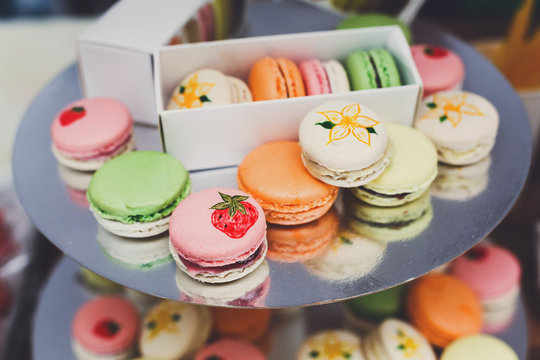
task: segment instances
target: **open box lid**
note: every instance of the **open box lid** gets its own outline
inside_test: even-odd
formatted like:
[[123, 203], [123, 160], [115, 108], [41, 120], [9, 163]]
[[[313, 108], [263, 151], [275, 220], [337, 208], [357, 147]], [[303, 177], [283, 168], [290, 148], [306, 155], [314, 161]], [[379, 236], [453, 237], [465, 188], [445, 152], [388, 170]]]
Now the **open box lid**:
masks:
[[114, 5], [79, 37], [79, 42], [92, 43], [150, 53], [168, 42], [173, 34], [184, 25], [207, 0], [123, 0]]

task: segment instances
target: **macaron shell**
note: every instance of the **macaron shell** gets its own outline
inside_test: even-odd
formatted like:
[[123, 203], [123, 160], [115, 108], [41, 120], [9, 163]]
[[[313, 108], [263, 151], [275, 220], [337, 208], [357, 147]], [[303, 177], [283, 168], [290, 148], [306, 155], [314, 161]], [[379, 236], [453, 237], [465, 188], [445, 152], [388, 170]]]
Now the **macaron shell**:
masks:
[[521, 266], [517, 258], [507, 250], [494, 244], [479, 244], [457, 259], [452, 263], [451, 272], [469, 285], [482, 300], [494, 299], [514, 290], [519, 285], [521, 276]]
[[300, 71], [297, 66], [292, 60], [281, 58], [276, 58], [279, 68], [285, 79], [287, 90], [287, 94], [289, 98], [305, 96], [305, 90], [303, 80]]
[[210, 334], [211, 322], [211, 316], [208, 309], [190, 304], [181, 303], [169, 300], [162, 300], [152, 308], [148, 312], [144, 319], [140, 336], [139, 345], [142, 356], [171, 359], [178, 359], [195, 352], [206, 340]]
[[300, 155], [301, 149], [298, 143], [293, 141], [278, 141], [265, 144], [251, 151], [243, 160], [238, 169], [237, 177], [240, 188], [253, 195], [266, 211], [272, 211], [294, 213], [313, 209], [328, 204], [332, 204], [337, 194], [337, 188], [322, 182], [312, 177], [303, 166]]
[[209, 106], [224, 105], [232, 103], [230, 87], [226, 76], [222, 73], [213, 69], [201, 69], [186, 76], [176, 88], [171, 96], [167, 109], [169, 110], [189, 108], [196, 108]]
[[408, 312], [413, 324], [421, 331], [432, 344], [443, 347], [459, 337], [479, 333], [482, 327], [482, 308], [479, 300], [472, 290], [464, 283], [456, 277], [443, 274], [429, 274], [415, 281], [410, 290], [408, 304]]
[[[56, 148], [61, 152], [70, 157], [87, 159], [109, 153], [126, 142], [132, 133], [133, 121], [127, 107], [119, 101], [108, 98], [89, 98], [76, 101], [68, 105], [57, 115], [53, 121], [51, 129], [52, 140]], [[84, 110], [82, 117], [63, 125], [60, 119], [65, 112], [81, 106]]]
[[330, 86], [330, 93], [342, 93], [350, 91], [350, 86], [347, 74], [342, 64], [334, 60], [323, 62], [323, 66], [327, 75]]
[[[299, 140], [303, 152], [311, 160], [330, 170], [339, 171], [361, 170], [374, 164], [384, 156], [388, 141], [385, 126], [375, 112], [366, 106], [341, 100], [324, 103], [311, 110], [302, 120], [299, 130]], [[358, 126], [353, 129], [346, 123], [351, 117]], [[374, 133], [370, 133], [367, 128], [371, 128]]]
[[406, 24], [391, 16], [385, 14], [379, 13], [362, 13], [362, 14], [350, 16], [341, 21], [337, 26], [336, 29], [340, 30], [345, 29], [382, 26], [397, 25], [401, 28], [409, 44], [413, 43], [412, 42], [412, 36], [410, 28]]
[[303, 61], [299, 64], [299, 68], [302, 76], [304, 80], [305, 88], [307, 95], [314, 95], [327, 94], [331, 92], [329, 80], [325, 69], [320, 61], [316, 59]]
[[[94, 299], [84, 304], [77, 312], [73, 320], [72, 329], [72, 337], [85, 349], [93, 353], [102, 355], [122, 353], [135, 343], [139, 327], [139, 318], [137, 310], [130, 302], [119, 296], [103, 296]], [[118, 327], [117, 332], [108, 336], [95, 330], [104, 326], [109, 321], [114, 322]]]
[[495, 139], [499, 122], [499, 115], [496, 109], [488, 100], [481, 96], [470, 92], [455, 91], [453, 92], [438, 92], [424, 99], [417, 116], [414, 126], [432, 140], [438, 148], [444, 146], [453, 149], [459, 149], [463, 150], [470, 149], [476, 146], [484, 139]]
[[[221, 266], [244, 260], [256, 251], [265, 239], [266, 224], [263, 210], [253, 197], [236, 189], [224, 188], [211, 188], [191, 194], [175, 209], [171, 217], [169, 230], [171, 245], [183, 258], [202, 266]], [[212, 222], [213, 206], [224, 201], [220, 195], [221, 193], [231, 196], [239, 195], [249, 197], [245, 201], [252, 205], [257, 213], [257, 220], [247, 230], [242, 237], [234, 239], [214, 226]]]
[[513, 349], [507, 344], [501, 340], [491, 335], [480, 334], [461, 338], [455, 341], [446, 348], [444, 350], [441, 357], [441, 360], [518, 360], [519, 358]]
[[[311, 360], [315, 358], [321, 360], [364, 360], [361, 349], [361, 343], [360, 338], [353, 333], [345, 330], [327, 330], [311, 336], [304, 342], [298, 351], [296, 360]], [[316, 358], [312, 355], [316, 353]]]
[[434, 56], [429, 54], [426, 49], [432, 45], [422, 44], [411, 45], [411, 52], [421, 78], [424, 86], [424, 96], [428, 96], [435, 92], [451, 90], [457, 86], [463, 81], [465, 74], [465, 69], [461, 58], [456, 54], [450, 50], [443, 48], [445, 52], [444, 55]]
[[129, 216], [158, 216], [156, 220], [167, 215], [159, 216], [155, 215], [174, 203], [190, 189], [189, 174], [180, 162], [168, 154], [151, 151], [135, 151], [112, 159], [99, 169], [92, 177], [88, 191], [88, 198], [93, 208], [106, 218], [109, 214], [111, 219], [119, 221], [130, 222]]
[[233, 103], [240, 103], [251, 102], [253, 101], [251, 92], [245, 82], [235, 77], [229, 76], [228, 79], [231, 92], [231, 98]]
[[213, 331], [221, 337], [237, 337], [249, 341], [253, 341], [261, 337], [265, 332], [268, 327], [271, 317], [271, 309], [241, 309], [231, 308], [213, 307], [211, 309], [213, 321]]
[[383, 88], [397, 86], [401, 85], [400, 75], [393, 57], [387, 50], [381, 48], [377, 49], [374, 49], [367, 51], [374, 65], [382, 86]]
[[416, 129], [403, 125], [394, 123], [385, 124], [387, 133], [393, 148], [393, 155], [391, 159], [390, 164], [381, 175], [371, 182], [363, 186], [364, 187], [383, 194], [390, 195], [413, 192], [427, 188], [435, 178], [437, 174], [437, 163], [438, 161], [436, 149], [432, 142], [426, 136]]
[[435, 354], [431, 346], [422, 334], [406, 322], [396, 319], [386, 319], [380, 326], [378, 330], [379, 339], [383, 348], [389, 359], [425, 360], [436, 360]]
[[352, 90], [374, 89], [378, 88], [376, 80], [377, 75], [375, 69], [372, 64], [368, 53], [364, 51], [357, 51], [352, 53], [347, 57], [346, 66], [348, 71]]
[[214, 358], [224, 360], [266, 360], [265, 355], [256, 347], [250, 343], [245, 341], [234, 339], [222, 339], [209, 345], [198, 352], [195, 357], [195, 360], [205, 360]]
[[288, 98], [287, 97], [287, 86], [284, 78], [275, 59], [269, 57], [265, 57], [255, 62], [250, 71], [249, 80], [249, 84], [253, 97], [254, 101]]

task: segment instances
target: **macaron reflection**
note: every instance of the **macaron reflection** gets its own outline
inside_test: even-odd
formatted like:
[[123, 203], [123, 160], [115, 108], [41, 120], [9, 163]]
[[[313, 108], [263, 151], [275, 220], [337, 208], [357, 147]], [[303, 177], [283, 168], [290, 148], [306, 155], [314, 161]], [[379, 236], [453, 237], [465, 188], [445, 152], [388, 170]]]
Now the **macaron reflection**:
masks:
[[177, 268], [176, 275], [176, 283], [181, 293], [179, 300], [193, 303], [197, 303], [209, 305], [223, 305], [247, 307], [257, 307], [264, 306], [265, 299], [269, 291], [270, 287], [269, 265], [266, 259], [252, 272], [241, 279], [226, 283], [216, 284], [209, 284], [198, 281], [190, 277], [182, 271]]
[[334, 238], [337, 232], [339, 224], [339, 220], [334, 208], [333, 208], [322, 217], [314, 221], [305, 224], [288, 226], [284, 225], [268, 224], [267, 233], [268, 244], [269, 246], [267, 254], [269, 259], [282, 262], [294, 262], [305, 261], [319, 255], [326, 250]]
[[308, 270], [317, 276], [326, 280], [335, 281], [351, 281], [362, 277], [369, 273], [377, 267], [384, 254], [386, 248], [385, 244], [365, 237], [346, 229], [341, 229], [334, 238], [329, 248], [322, 254], [304, 263]]
[[88, 207], [89, 205], [88, 201], [86, 197], [86, 192], [89, 186], [91, 178], [95, 171], [82, 171], [69, 168], [59, 163], [57, 167], [59, 177], [65, 185], [69, 197], [74, 203], [83, 207]]
[[106, 254], [117, 262], [125, 266], [134, 267], [143, 270], [148, 270], [169, 262], [172, 260], [169, 250], [169, 241], [168, 232], [145, 238], [137, 238], [137, 239], [119, 236], [111, 233], [102, 227], [98, 225], [97, 240], [99, 244]]
[[489, 156], [474, 164], [463, 166], [455, 166], [439, 164], [438, 171], [438, 175], [431, 188], [431, 192], [434, 196], [448, 200], [465, 201], [470, 199], [480, 194], [486, 189], [489, 182], [489, 170], [491, 163], [491, 157]]
[[428, 227], [433, 217], [433, 210], [431, 204], [429, 193], [426, 193], [416, 200], [401, 206], [384, 208], [370, 205], [360, 201], [350, 194], [345, 195], [346, 221], [347, 225], [355, 232], [361, 235], [384, 242], [400, 241], [416, 237]]

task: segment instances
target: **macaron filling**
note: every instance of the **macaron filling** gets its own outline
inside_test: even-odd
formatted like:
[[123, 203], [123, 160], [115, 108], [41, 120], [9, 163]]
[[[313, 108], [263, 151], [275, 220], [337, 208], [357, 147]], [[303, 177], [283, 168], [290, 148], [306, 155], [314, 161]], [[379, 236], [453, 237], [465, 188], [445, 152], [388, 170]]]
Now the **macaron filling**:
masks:
[[150, 223], [170, 216], [179, 203], [189, 195], [191, 191], [191, 180], [188, 178], [183, 187], [180, 191], [180, 195], [171, 203], [160, 209], [152, 213], [146, 214], [132, 214], [123, 216], [111, 214], [99, 208], [98, 205], [93, 202], [91, 196], [87, 195], [91, 210], [99, 216], [107, 220], [118, 221], [125, 224], [144, 223]]
[[270, 278], [267, 276], [263, 282], [258, 286], [254, 289], [248, 292], [240, 298], [231, 301], [227, 303], [228, 305], [240, 307], [252, 306], [255, 302], [265, 295], [269, 288]]

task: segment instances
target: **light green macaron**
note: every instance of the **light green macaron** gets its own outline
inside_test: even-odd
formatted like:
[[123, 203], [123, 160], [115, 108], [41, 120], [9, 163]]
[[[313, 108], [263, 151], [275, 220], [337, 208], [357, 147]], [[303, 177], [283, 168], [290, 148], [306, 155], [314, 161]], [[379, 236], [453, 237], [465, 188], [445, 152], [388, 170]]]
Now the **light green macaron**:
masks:
[[446, 347], [442, 353], [441, 360], [518, 360], [518, 357], [514, 350], [507, 344], [494, 336], [483, 334], [464, 337], [456, 340]]
[[418, 130], [401, 124], [389, 123], [386, 127], [390, 142], [393, 150], [389, 165], [378, 178], [365, 185], [351, 189], [353, 194], [364, 202], [374, 205], [386, 207], [402, 205], [415, 200], [425, 193], [437, 175], [437, 151], [432, 142]]
[[135, 151], [115, 158], [109, 161], [98, 170], [92, 177], [87, 194], [91, 209], [99, 223], [108, 230], [120, 236], [135, 237], [144, 237], [158, 234], [168, 229], [168, 219], [178, 203], [188, 196], [191, 190], [191, 185], [189, 174], [181, 163], [173, 157], [165, 153], [150, 151]]
[[359, 50], [352, 53], [347, 57], [346, 64], [350, 79], [351, 86], [353, 90], [357, 90], [383, 88], [402, 85], [399, 71], [392, 55], [386, 50], [382, 48], [372, 49], [373, 50], [363, 51]]
[[340, 30], [343, 29], [348, 29], [370, 27], [383, 26], [398, 25], [403, 32], [409, 44], [413, 43], [412, 42], [412, 34], [410, 28], [404, 23], [398, 19], [394, 17], [385, 14], [379, 13], [364, 13], [362, 14], [350, 16], [341, 21], [337, 26], [336, 29]]

